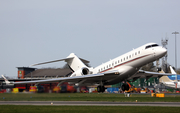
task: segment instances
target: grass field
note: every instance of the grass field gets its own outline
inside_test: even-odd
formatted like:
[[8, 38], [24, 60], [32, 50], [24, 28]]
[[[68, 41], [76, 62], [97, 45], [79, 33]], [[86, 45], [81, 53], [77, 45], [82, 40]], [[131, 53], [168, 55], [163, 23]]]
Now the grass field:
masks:
[[140, 102], [180, 102], [180, 95], [165, 95], [165, 97], [163, 98], [153, 97], [152, 98], [150, 94], [141, 95], [143, 94], [132, 94], [131, 97], [125, 97], [124, 94], [114, 94], [90, 93], [92, 94], [86, 93], [50, 93], [52, 94], [46, 93], [26, 93], [18, 93], [16, 94], [12, 93], [1, 93], [0, 96], [0, 101], [108, 101], [115, 102], [113, 101], [124, 102], [135, 102], [137, 99], [139, 103]]
[[0, 113], [35, 113], [70, 113], [105, 113], [178, 113], [180, 112], [180, 108], [178, 107], [155, 107], [137, 106], [39, 106], [15, 105], [1, 105], [0, 108]]
[[[180, 102], [180, 95], [167, 95], [166, 94], [164, 98], [159, 98], [153, 97], [152, 98], [150, 94], [139, 95], [141, 94], [132, 94], [131, 97], [125, 97], [124, 94], [114, 94], [90, 93], [92, 94], [86, 93], [50, 93], [52, 94], [46, 93], [41, 93], [43, 94], [37, 93], [19, 93], [15, 94], [11, 93], [1, 93], [0, 96], [0, 101], [109, 101], [114, 102], [112, 101], [127, 102], [134, 102], [138, 99], [138, 102]], [[154, 112], [161, 113], [178, 113], [180, 112], [180, 108], [178, 107], [161, 107], [141, 106], [53, 106], [55, 105], [44, 106], [38, 105], [40, 106], [26, 105], [0, 105], [0, 113], [34, 113], [38, 112], [39, 113], [46, 113], [44, 112], [52, 113], [65, 113], [94, 113], [156, 113]]]

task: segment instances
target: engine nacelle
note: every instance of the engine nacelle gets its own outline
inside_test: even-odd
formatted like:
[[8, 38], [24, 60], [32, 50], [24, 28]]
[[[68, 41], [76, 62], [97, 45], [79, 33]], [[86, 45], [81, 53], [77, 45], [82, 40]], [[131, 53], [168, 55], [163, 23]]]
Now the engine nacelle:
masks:
[[74, 72], [70, 77], [79, 76], [87, 75], [91, 73], [90, 72], [88, 68], [86, 67], [84, 67]]

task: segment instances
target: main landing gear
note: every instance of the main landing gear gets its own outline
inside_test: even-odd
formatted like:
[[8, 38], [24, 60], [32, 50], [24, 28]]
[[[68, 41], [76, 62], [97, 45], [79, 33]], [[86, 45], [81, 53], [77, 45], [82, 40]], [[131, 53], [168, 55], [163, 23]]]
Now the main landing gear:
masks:
[[125, 90], [128, 91], [129, 89], [129, 85], [126, 83], [124, 83], [121, 87], [121, 88], [124, 92]]
[[103, 92], [102, 93], [105, 91], [105, 87], [104, 86], [100, 86], [100, 84], [97, 88], [98, 93], [99, 92]]

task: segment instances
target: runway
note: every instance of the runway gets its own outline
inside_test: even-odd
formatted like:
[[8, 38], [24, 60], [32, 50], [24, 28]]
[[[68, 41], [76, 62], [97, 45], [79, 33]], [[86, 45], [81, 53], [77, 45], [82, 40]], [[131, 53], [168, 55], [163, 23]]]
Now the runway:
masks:
[[64, 106], [161, 106], [176, 107], [180, 107], [180, 102], [105, 102], [89, 101], [0, 101], [0, 105], [47, 105]]

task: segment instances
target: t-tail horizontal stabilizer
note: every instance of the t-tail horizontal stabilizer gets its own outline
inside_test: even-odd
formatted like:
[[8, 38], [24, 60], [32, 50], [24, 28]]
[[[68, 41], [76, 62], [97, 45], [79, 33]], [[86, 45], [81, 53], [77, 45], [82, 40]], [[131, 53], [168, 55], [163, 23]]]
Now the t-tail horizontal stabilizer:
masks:
[[8, 85], [9, 84], [13, 84], [7, 80], [4, 76], [3, 74], [2, 76], [4, 79], [6, 84]]
[[62, 61], [67, 61], [71, 59], [73, 59], [73, 57], [68, 58], [62, 59], [51, 61], [40, 63], [35, 64], [28, 66], [30, 67], [39, 65], [51, 63]]
[[74, 53], [71, 53], [68, 57], [63, 59], [51, 61], [40, 63], [34, 64], [29, 67], [34, 66], [45, 64], [57, 62], [62, 61], [68, 62], [67, 63], [73, 71], [76, 71], [82, 68], [88, 68], [82, 61], [81, 59], [77, 57]]

